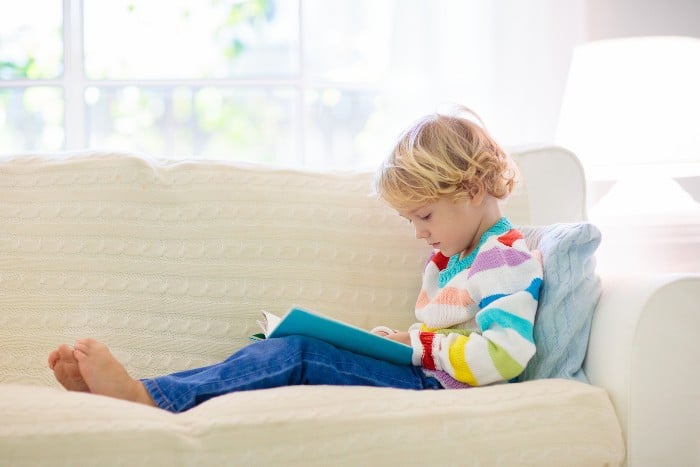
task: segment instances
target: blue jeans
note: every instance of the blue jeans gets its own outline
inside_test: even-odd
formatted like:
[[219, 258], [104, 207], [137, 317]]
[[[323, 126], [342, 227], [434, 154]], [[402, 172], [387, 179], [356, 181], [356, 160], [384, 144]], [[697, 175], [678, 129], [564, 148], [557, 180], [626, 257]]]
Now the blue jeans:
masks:
[[151, 397], [160, 408], [173, 412], [185, 411], [211, 398], [232, 392], [295, 385], [332, 385], [392, 387], [402, 389], [438, 389], [443, 388], [436, 379], [425, 375], [420, 367], [397, 365], [339, 349], [320, 340], [299, 336], [290, 336], [283, 338], [274, 338], [253, 343], [241, 349], [223, 361], [213, 365], [149, 379], [141, 380]]

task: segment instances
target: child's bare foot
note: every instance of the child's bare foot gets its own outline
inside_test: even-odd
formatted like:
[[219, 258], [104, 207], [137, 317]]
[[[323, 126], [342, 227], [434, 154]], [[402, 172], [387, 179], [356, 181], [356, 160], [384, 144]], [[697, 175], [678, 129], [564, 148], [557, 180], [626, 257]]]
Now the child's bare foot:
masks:
[[72, 391], [89, 392], [89, 389], [79, 370], [78, 362], [75, 358], [73, 349], [67, 345], [63, 344], [49, 354], [48, 361], [49, 368], [53, 370], [56, 380], [68, 390]]
[[113, 356], [107, 346], [93, 339], [76, 340], [74, 356], [78, 363], [80, 373], [91, 393], [103, 395], [148, 405], [155, 406], [154, 402], [141, 382], [130, 377], [123, 365]]

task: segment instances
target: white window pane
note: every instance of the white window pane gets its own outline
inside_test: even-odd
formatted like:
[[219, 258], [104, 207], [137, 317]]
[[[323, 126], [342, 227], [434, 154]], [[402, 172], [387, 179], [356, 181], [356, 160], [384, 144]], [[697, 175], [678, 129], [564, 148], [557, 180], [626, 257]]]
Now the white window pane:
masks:
[[380, 158], [377, 153], [382, 151], [381, 147], [386, 146], [384, 130], [373, 125], [373, 117], [379, 114], [377, 92], [371, 89], [357, 90], [347, 90], [332, 88], [310, 90], [306, 96], [306, 165], [321, 168], [346, 168], [370, 165]]
[[223, 78], [261, 76], [284, 77], [298, 73], [298, 0], [248, 0], [235, 2], [172, 0], [151, 0], [145, 1], [123, 0], [84, 0], [85, 62], [87, 76], [92, 79]]
[[58, 0], [25, 0], [5, 5], [0, 14], [0, 79], [48, 79], [60, 76], [63, 70], [62, 65], [62, 2]]
[[90, 146], [143, 152], [156, 157], [185, 158], [196, 157], [272, 163], [284, 165], [298, 165], [300, 159], [297, 118], [297, 92], [288, 88], [195, 88], [184, 86], [175, 88], [113, 87], [89, 87], [86, 92], [86, 120]]
[[384, 77], [392, 63], [391, 52], [395, 10], [396, 4], [391, 0], [305, 0], [303, 4], [303, 15], [304, 59], [306, 75], [311, 79], [335, 82], [374, 82]]
[[27, 88], [0, 88], [0, 153], [4, 154], [35, 151], [58, 151], [63, 149], [64, 142], [63, 115], [63, 95], [61, 89], [56, 87], [31, 87]]

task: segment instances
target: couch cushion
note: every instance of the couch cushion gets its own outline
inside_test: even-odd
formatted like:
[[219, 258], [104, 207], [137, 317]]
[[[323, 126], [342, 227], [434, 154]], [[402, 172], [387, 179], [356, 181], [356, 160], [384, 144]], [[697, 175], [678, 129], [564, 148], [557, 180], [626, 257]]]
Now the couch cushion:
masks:
[[536, 353], [520, 376], [521, 381], [543, 378], [569, 378], [587, 382], [582, 366], [587, 349], [593, 313], [602, 291], [600, 279], [595, 273], [595, 252], [601, 240], [600, 231], [591, 223], [562, 223], [539, 227], [529, 226], [519, 227], [530, 247], [538, 249], [543, 256], [544, 278], [534, 329], [534, 335], [537, 348]]
[[297, 304], [366, 328], [388, 323], [407, 327], [413, 320], [412, 310], [420, 285], [420, 274], [430, 249], [395, 212], [371, 197], [371, 173], [330, 173], [290, 170], [212, 161], [164, 162], [131, 155], [90, 152], [63, 157], [35, 156], [0, 161], [0, 337], [5, 352], [0, 352], [0, 382], [54, 385], [52, 373], [46, 369], [46, 355], [61, 342], [72, 344], [77, 338], [91, 336], [107, 343], [135, 377], [153, 376], [220, 361], [237, 348], [247, 344], [262, 308], [280, 314]]
[[415, 391], [362, 387], [299, 386], [230, 394], [209, 401], [189, 411], [176, 415], [154, 408], [85, 393], [71, 393], [51, 388], [0, 384], [0, 412], [4, 417], [0, 429], [0, 465], [40, 465], [60, 463], [64, 465], [315, 465], [359, 465], [371, 459], [373, 465], [390, 465], [397, 460], [396, 453], [418, 465], [619, 465], [624, 457], [623, 441], [614, 410], [604, 390], [569, 380], [540, 380], [531, 382], [465, 390]]

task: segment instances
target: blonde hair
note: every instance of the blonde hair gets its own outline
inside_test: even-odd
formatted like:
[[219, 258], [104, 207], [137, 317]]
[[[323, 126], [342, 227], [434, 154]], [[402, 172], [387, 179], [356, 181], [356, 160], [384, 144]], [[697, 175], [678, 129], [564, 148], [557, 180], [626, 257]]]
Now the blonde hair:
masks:
[[[375, 180], [375, 193], [393, 207], [400, 209], [412, 209], [436, 201], [442, 197], [470, 197], [482, 190], [499, 199], [507, 197], [513, 189], [516, 176], [516, 168], [505, 152], [487, 132], [480, 118], [468, 108], [460, 106], [451, 115], [433, 114], [422, 118], [409, 128], [400, 138], [390, 155], [380, 167]], [[474, 117], [480, 125], [467, 118], [465, 113]]]

